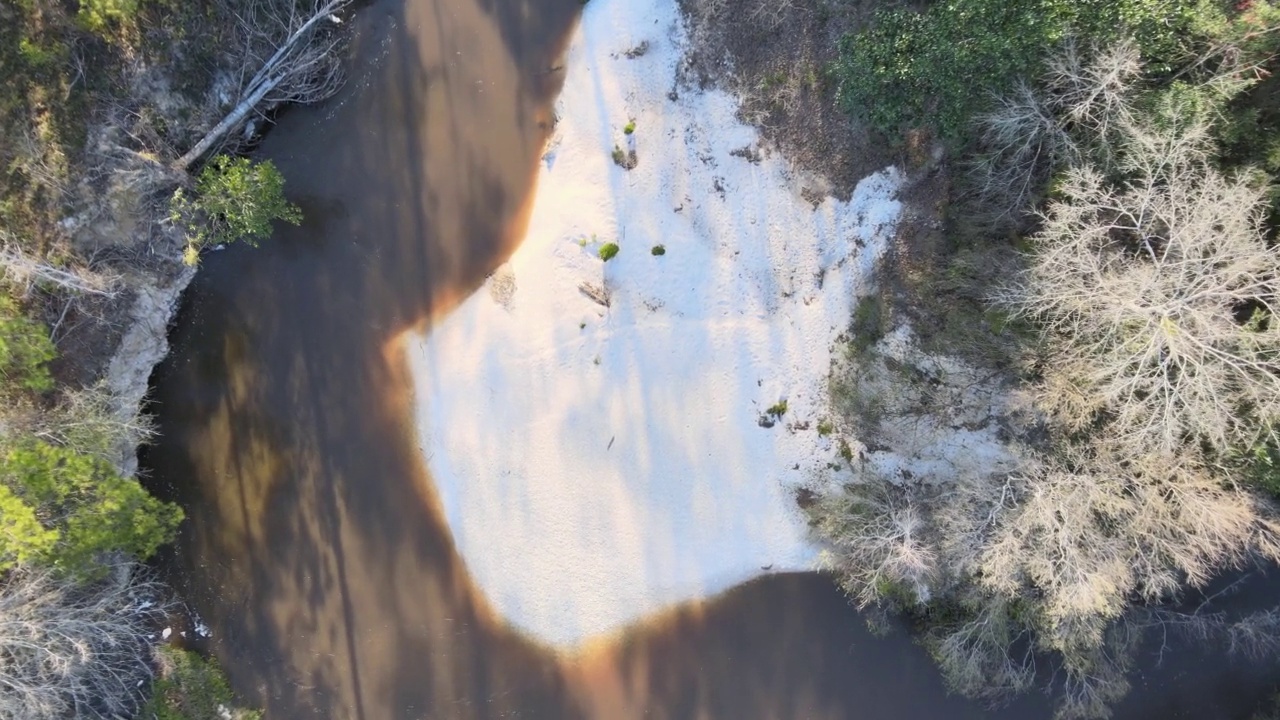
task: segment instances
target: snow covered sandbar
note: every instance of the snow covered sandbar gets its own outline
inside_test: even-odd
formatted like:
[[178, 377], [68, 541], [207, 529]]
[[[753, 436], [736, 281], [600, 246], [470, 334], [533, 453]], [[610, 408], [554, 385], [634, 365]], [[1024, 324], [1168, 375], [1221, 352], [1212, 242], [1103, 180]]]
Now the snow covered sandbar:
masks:
[[[679, 602], [710, 596], [763, 572], [809, 568], [815, 556], [793, 493], [831, 455], [819, 433], [833, 341], [848, 326], [855, 295], [863, 291], [901, 209], [894, 196], [902, 178], [892, 167], [861, 181], [849, 203], [826, 199], [816, 207], [802, 196], [803, 177], [778, 156], [759, 150], [757, 132], [735, 119], [736, 100], [722, 92], [676, 87], [674, 80], [685, 40], [675, 0], [591, 0], [567, 52], [565, 85], [557, 106], [558, 124], [544, 157], [526, 237], [512, 258], [448, 317], [406, 343], [415, 386], [419, 440], [451, 531], [474, 581], [508, 623], [540, 640], [568, 650]], [[619, 245], [617, 257], [603, 263], [598, 253], [606, 242]]]

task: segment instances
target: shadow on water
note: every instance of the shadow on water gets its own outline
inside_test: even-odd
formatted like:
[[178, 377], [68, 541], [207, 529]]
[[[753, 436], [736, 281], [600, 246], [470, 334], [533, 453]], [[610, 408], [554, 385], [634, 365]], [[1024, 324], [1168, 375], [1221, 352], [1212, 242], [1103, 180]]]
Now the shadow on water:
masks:
[[[383, 356], [388, 340], [477, 286], [510, 247], [532, 184], [559, 75], [547, 71], [580, 8], [577, 0], [475, 4], [471, 0], [401, 3], [383, 0], [361, 10], [352, 81], [343, 95], [323, 107], [291, 111], [261, 149], [280, 166], [306, 219], [300, 228], [283, 228], [259, 250], [233, 249], [210, 256], [184, 302], [171, 357], [156, 373], [154, 396], [165, 439], [145, 457], [158, 491], [171, 491], [190, 511], [176, 559], [178, 580], [216, 633], [216, 650], [225, 660], [234, 683], [279, 718], [492, 717], [522, 709], [556, 717], [567, 703], [554, 658], [512, 634], [500, 632], [475, 599], [445, 529], [424, 501], [428, 488], [407, 425], [408, 386], [397, 358]], [[507, 700], [485, 703], [504, 690]]]
[[154, 377], [154, 397], [164, 439], [143, 457], [156, 491], [181, 501], [189, 513], [172, 565], [175, 580], [215, 632], [213, 644], [236, 686], [275, 720], [419, 718], [1043, 718], [1049, 715], [1042, 697], [1033, 696], [995, 716], [947, 695], [928, 657], [901, 634], [873, 638], [829, 582], [814, 575], [775, 575], [747, 584], [712, 601], [680, 608], [570, 662], [505, 628], [474, 590], [432, 499], [412, 433], [409, 383], [391, 339], [453, 306], [507, 256], [519, 234], [561, 74], [553, 68], [582, 0], [378, 0], [360, 11], [351, 85], [330, 104], [288, 112], [261, 150], [279, 164], [306, 219], [300, 228], [283, 228], [259, 249], [235, 248], [209, 256], [185, 300], [169, 357]]

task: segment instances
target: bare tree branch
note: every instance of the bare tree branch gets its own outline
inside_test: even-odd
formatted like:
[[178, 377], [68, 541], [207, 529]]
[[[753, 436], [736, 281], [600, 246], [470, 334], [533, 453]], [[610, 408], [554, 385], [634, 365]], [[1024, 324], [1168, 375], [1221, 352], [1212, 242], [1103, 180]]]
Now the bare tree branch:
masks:
[[[48, 283], [68, 292], [113, 297], [118, 294], [122, 279], [117, 275], [109, 275], [82, 268], [70, 268], [58, 267], [34, 257], [15, 242], [5, 241], [0, 246], [0, 269], [11, 282], [29, 288], [38, 283]], [[5, 234], [0, 230], [0, 240], [5, 240]]]
[[147, 638], [164, 609], [159, 586], [140, 578], [140, 568], [130, 564], [120, 564], [106, 581], [91, 587], [81, 587], [45, 572], [28, 569], [14, 571], [0, 583], [0, 717], [30, 720], [59, 720], [70, 717], [103, 720], [133, 716], [152, 675]]

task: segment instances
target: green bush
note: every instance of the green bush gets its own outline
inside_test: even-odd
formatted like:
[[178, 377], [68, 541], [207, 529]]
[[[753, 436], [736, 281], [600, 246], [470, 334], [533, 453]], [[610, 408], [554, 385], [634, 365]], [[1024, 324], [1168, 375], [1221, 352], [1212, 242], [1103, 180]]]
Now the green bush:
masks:
[[171, 220], [185, 229], [188, 244], [184, 257], [188, 264], [196, 264], [200, 247], [243, 240], [254, 246], [271, 235], [273, 220], [280, 220], [298, 225], [302, 218], [299, 208], [288, 202], [283, 193], [284, 178], [271, 161], [253, 162], [247, 158], [218, 156], [203, 169], [197, 179], [195, 198], [188, 198], [180, 188], [171, 199]]
[[43, 391], [52, 388], [52, 380], [45, 365], [55, 357], [55, 349], [49, 338], [47, 330], [42, 324], [21, 314], [15, 302], [9, 297], [0, 295], [0, 375], [3, 379], [0, 394], [8, 396], [20, 391]]
[[38, 75], [50, 72], [67, 59], [67, 46], [54, 43], [44, 44], [30, 37], [22, 37], [19, 42], [18, 51], [23, 64], [34, 74]]
[[932, 4], [924, 13], [899, 8], [877, 11], [870, 29], [843, 37], [833, 71], [839, 83], [838, 96], [844, 109], [859, 114], [878, 130], [891, 134], [915, 127], [932, 127], [947, 139], [958, 140], [974, 116], [988, 104], [992, 93], [1008, 89], [1017, 78], [1033, 80], [1040, 75], [1046, 57], [1071, 36], [1085, 43], [1105, 43], [1130, 34], [1135, 38], [1151, 70], [1167, 69], [1189, 43], [1223, 22], [1223, 14], [1207, 0], [957, 0]]
[[123, 23], [134, 19], [138, 12], [140, 5], [139, 0], [80, 0], [78, 19], [87, 29], [100, 32], [107, 28], [113, 23]]
[[1280, 450], [1273, 442], [1265, 441], [1255, 445], [1251, 452], [1246, 454], [1243, 458], [1244, 471], [1243, 476], [1249, 484], [1275, 498], [1280, 499]]
[[864, 354], [884, 337], [889, 307], [878, 293], [857, 298], [850, 326], [850, 349], [857, 355]]
[[651, 254], [654, 256], [661, 256], [665, 255], [666, 250], [664, 245], [659, 244], [652, 247], [651, 250]]
[[610, 242], [603, 245], [599, 248], [598, 254], [601, 260], [606, 262], [615, 257], [620, 251], [619, 247], [616, 243]]
[[38, 441], [30, 441], [8, 451], [0, 461], [0, 573], [18, 564], [39, 564], [84, 577], [95, 577], [100, 567], [96, 562], [103, 553], [118, 551], [143, 560], [171, 540], [183, 515], [177, 506], [157, 500], [148, 494], [135, 479], [120, 476], [108, 463]]
[[192, 651], [166, 646], [159, 650], [161, 674], [154, 684], [151, 698], [139, 714], [139, 720], [242, 720], [260, 720], [261, 712], [235, 709], [234, 697], [224, 673], [213, 661], [205, 659]]

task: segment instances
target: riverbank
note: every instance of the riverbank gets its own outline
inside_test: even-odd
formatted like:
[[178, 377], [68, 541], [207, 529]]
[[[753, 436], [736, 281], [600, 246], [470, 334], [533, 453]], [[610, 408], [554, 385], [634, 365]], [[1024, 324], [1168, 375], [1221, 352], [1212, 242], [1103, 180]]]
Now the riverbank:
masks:
[[723, 91], [679, 81], [689, 40], [676, 2], [640, 4], [598, 0], [588, 5], [564, 60], [567, 74], [556, 109], [557, 125], [542, 160], [528, 232], [513, 256], [455, 311], [406, 346], [417, 395], [419, 440], [453, 537], [474, 580], [505, 620], [541, 641], [572, 648], [677, 602], [706, 598], [762, 573], [810, 568], [816, 554], [796, 504], [797, 491], [823, 470], [832, 455], [825, 385], [836, 340], [848, 326], [856, 295], [868, 293], [874, 268], [892, 234], [901, 209], [895, 198], [904, 176], [890, 167], [861, 180], [846, 202], [812, 192], [821, 182], [789, 162], [739, 119], [739, 100]]
[[[158, 556], [181, 533], [184, 519], [201, 511], [165, 501], [182, 476], [139, 472], [139, 451], [158, 437], [147, 398], [153, 371], [169, 352], [169, 332], [202, 247], [267, 238], [273, 217], [298, 222], [296, 211], [281, 198], [279, 175], [270, 164], [221, 163], [253, 149], [266, 122], [285, 104], [321, 101], [341, 84], [346, 0], [280, 3], [221, 0], [198, 8], [166, 3], [9, 3], [0, 9], [0, 127], [7, 139], [0, 151], [0, 271], [6, 288], [0, 300], [0, 362], [4, 364], [3, 475], [0, 479], [0, 594], [5, 630], [0, 636], [4, 686], [0, 716], [29, 718], [228, 714], [231, 693], [203, 693], [185, 654], [168, 655], [166, 645], [200, 644], [208, 629], [153, 576], [166, 569]], [[204, 708], [180, 699], [187, 690], [206, 699]]]

